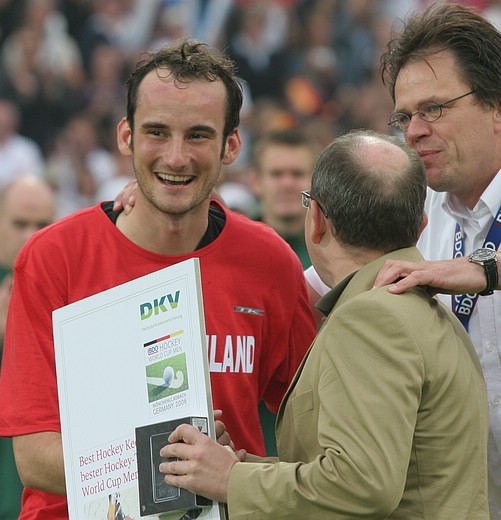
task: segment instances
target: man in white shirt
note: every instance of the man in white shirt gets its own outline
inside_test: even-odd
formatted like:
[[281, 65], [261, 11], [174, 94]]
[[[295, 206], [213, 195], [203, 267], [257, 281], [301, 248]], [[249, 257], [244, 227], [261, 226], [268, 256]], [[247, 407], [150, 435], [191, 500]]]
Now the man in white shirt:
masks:
[[[394, 34], [382, 59], [382, 74], [394, 101], [395, 110], [390, 119], [391, 126], [402, 133], [407, 144], [418, 152], [426, 168], [429, 190], [426, 205], [429, 221], [417, 245], [425, 258], [432, 260], [466, 257], [479, 248], [498, 251], [501, 234], [501, 33], [483, 18], [466, 7], [455, 4], [436, 4], [423, 13], [416, 13], [408, 18], [401, 32]], [[484, 296], [468, 294], [462, 296], [440, 296], [452, 308], [469, 332], [481, 363], [488, 392], [490, 424], [488, 456], [489, 462], [489, 497], [492, 520], [501, 520], [501, 292]], [[428, 275], [417, 277], [422, 284], [433, 280], [434, 285], [448, 287]], [[488, 280], [488, 289], [496, 289], [499, 284], [497, 277]], [[407, 269], [393, 269], [393, 276], [409, 274]], [[480, 294], [489, 294], [484, 282]], [[317, 293], [323, 288], [313, 280]], [[393, 281], [386, 276], [379, 283]], [[495, 268], [496, 255], [492, 253], [492, 262]]]

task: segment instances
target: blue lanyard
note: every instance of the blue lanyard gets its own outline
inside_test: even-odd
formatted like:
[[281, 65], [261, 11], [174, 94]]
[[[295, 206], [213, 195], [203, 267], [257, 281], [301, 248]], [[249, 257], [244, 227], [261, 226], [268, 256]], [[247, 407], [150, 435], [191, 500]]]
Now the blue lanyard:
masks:
[[[465, 294], [461, 295], [452, 295], [452, 309], [467, 331], [469, 327], [469, 321], [478, 299], [478, 294]], [[482, 247], [492, 249], [497, 251], [501, 240], [501, 206], [496, 216], [490, 227], [484, 243]], [[454, 242], [453, 257], [455, 258], [464, 256], [464, 238], [460, 225], [456, 223]]]

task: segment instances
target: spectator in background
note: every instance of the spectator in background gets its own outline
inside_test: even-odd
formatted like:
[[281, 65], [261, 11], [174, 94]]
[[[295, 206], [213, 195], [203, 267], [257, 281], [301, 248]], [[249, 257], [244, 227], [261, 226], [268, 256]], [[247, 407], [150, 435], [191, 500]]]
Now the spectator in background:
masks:
[[[245, 215], [251, 218], [254, 216], [256, 209], [257, 201], [253, 194], [247, 185], [241, 182], [225, 181], [217, 186], [217, 192], [221, 198], [226, 207], [232, 210]], [[115, 196], [117, 192], [113, 195]]]
[[501, 30], [501, 0], [492, 0], [489, 2], [489, 6], [484, 9], [482, 14], [499, 30]]
[[4, 186], [19, 177], [30, 173], [38, 176], [42, 176], [44, 165], [44, 159], [40, 147], [31, 139], [19, 134], [20, 117], [19, 112], [15, 104], [7, 99], [0, 99], [0, 187]]
[[109, 150], [115, 149], [115, 128], [123, 113], [123, 103], [126, 97], [126, 89], [124, 85], [124, 81], [129, 72], [129, 65], [118, 48], [109, 44], [100, 44], [95, 48], [90, 60], [90, 67], [88, 79], [83, 90], [83, 100], [85, 113], [89, 119], [93, 120], [102, 143]]
[[93, 204], [97, 193], [101, 185], [117, 175], [116, 164], [112, 153], [101, 146], [96, 127], [93, 120], [83, 114], [74, 116], [66, 125], [57, 138], [53, 149], [47, 158], [46, 177], [58, 192], [58, 218], [62, 217]]
[[250, 95], [254, 101], [262, 97], [269, 97], [279, 99], [283, 97], [283, 91], [287, 62], [285, 56], [287, 49], [289, 20], [287, 12], [283, 6], [277, 1], [265, 1], [259, 0], [237, 8], [229, 19], [236, 25], [236, 31], [228, 36], [228, 53], [236, 63], [239, 74], [249, 85]]
[[57, 10], [55, 0], [27, 0], [22, 25], [8, 37], [1, 50], [0, 59], [0, 67], [4, 73], [0, 82], [0, 94], [11, 99], [19, 106], [22, 121], [21, 132], [36, 141], [45, 152], [55, 134], [72, 112], [81, 106], [81, 92], [85, 78], [78, 47], [74, 39], [68, 34], [66, 21], [61, 12]]
[[0, 47], [2, 46], [6, 38], [10, 35], [12, 31], [16, 30], [22, 22], [24, 6], [25, 0], [0, 0]]
[[91, 0], [92, 12], [79, 32], [77, 38], [82, 54], [85, 67], [89, 72], [93, 54], [97, 46], [104, 44], [112, 45], [118, 49], [125, 60], [131, 64], [136, 60], [137, 54], [147, 49], [159, 11], [161, 0]]
[[300, 259], [304, 269], [308, 268], [311, 264], [306, 246], [304, 234], [305, 209], [302, 207], [300, 193], [310, 188], [312, 171], [314, 163], [320, 150], [319, 146], [298, 129], [290, 129], [271, 132], [262, 136], [254, 145], [253, 164], [251, 172], [254, 191], [260, 203], [260, 211], [256, 218], [272, 227], [292, 248]]
[[217, 47], [224, 47], [223, 40], [223, 33], [233, 6], [233, 0], [162, 0], [156, 23], [152, 32], [152, 38], [149, 47], [153, 50], [172, 43], [181, 38], [192, 38]]
[[[7, 316], [7, 312], [12, 284], [12, 270], [15, 259], [20, 249], [32, 234], [51, 223], [55, 216], [55, 196], [49, 184], [37, 177], [31, 176], [24, 176], [17, 179], [0, 189], [0, 341], [0, 370]], [[14, 459], [11, 438], [0, 438], [0, 520], [17, 520], [21, 507], [21, 496], [23, 487], [20, 481]]]
[[299, 120], [321, 114], [327, 115], [332, 109], [333, 99], [338, 83], [338, 64], [337, 51], [332, 43], [334, 30], [332, 20], [334, 9], [332, 3], [320, 3], [304, 13], [305, 19], [300, 21], [304, 24], [300, 45], [296, 42], [291, 52], [292, 58], [289, 62], [285, 92], [287, 105]]
[[12, 283], [11, 272], [18, 253], [22, 247], [32, 234], [53, 222], [55, 218], [56, 208], [56, 201], [52, 187], [41, 178], [29, 175], [22, 175], [0, 189], [0, 274], [2, 301], [0, 308], [0, 346], [3, 346], [7, 308], [6, 304], [10, 297], [10, 287]]
[[[271, 132], [262, 136], [254, 146], [252, 176], [253, 190], [260, 203], [260, 212], [254, 218], [265, 223], [274, 229], [291, 247], [298, 256], [304, 269], [308, 268], [311, 264], [305, 241], [304, 227], [306, 211], [301, 204], [301, 192], [310, 189], [312, 170], [320, 149], [317, 145], [298, 129], [290, 129]], [[260, 406], [260, 417], [268, 455], [276, 455], [275, 430], [275, 416], [261, 401]]]

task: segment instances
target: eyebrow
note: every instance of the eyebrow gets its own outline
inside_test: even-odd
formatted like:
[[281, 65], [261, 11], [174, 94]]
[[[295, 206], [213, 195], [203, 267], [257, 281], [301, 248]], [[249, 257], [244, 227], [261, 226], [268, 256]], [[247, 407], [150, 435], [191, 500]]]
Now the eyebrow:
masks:
[[[203, 132], [215, 135], [217, 134], [217, 130], [211, 126], [207, 125], [195, 125], [189, 128], [188, 127], [188, 132]], [[140, 125], [140, 128], [145, 130], [152, 129], [170, 129], [171, 127], [165, 123], [155, 122], [147, 122]]]
[[[423, 104], [423, 103], [432, 102], [430, 103], [440, 104], [444, 102], [442, 101], [436, 101], [435, 97], [439, 97], [439, 95], [435, 94], [426, 97], [417, 102], [416, 106], [417, 108]], [[405, 113], [409, 114], [413, 111], [410, 111], [406, 112], [405, 110], [401, 109], [396, 109], [396, 107], [393, 113]]]

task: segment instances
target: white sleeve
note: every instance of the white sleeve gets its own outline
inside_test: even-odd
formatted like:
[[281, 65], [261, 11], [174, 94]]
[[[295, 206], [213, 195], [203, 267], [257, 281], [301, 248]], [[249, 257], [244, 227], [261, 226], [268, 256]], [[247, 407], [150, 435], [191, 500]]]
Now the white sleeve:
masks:
[[307, 284], [316, 292], [318, 293], [320, 297], [326, 294], [330, 289], [327, 285], [323, 283], [318, 274], [313, 266], [311, 266], [305, 270], [304, 273]]

